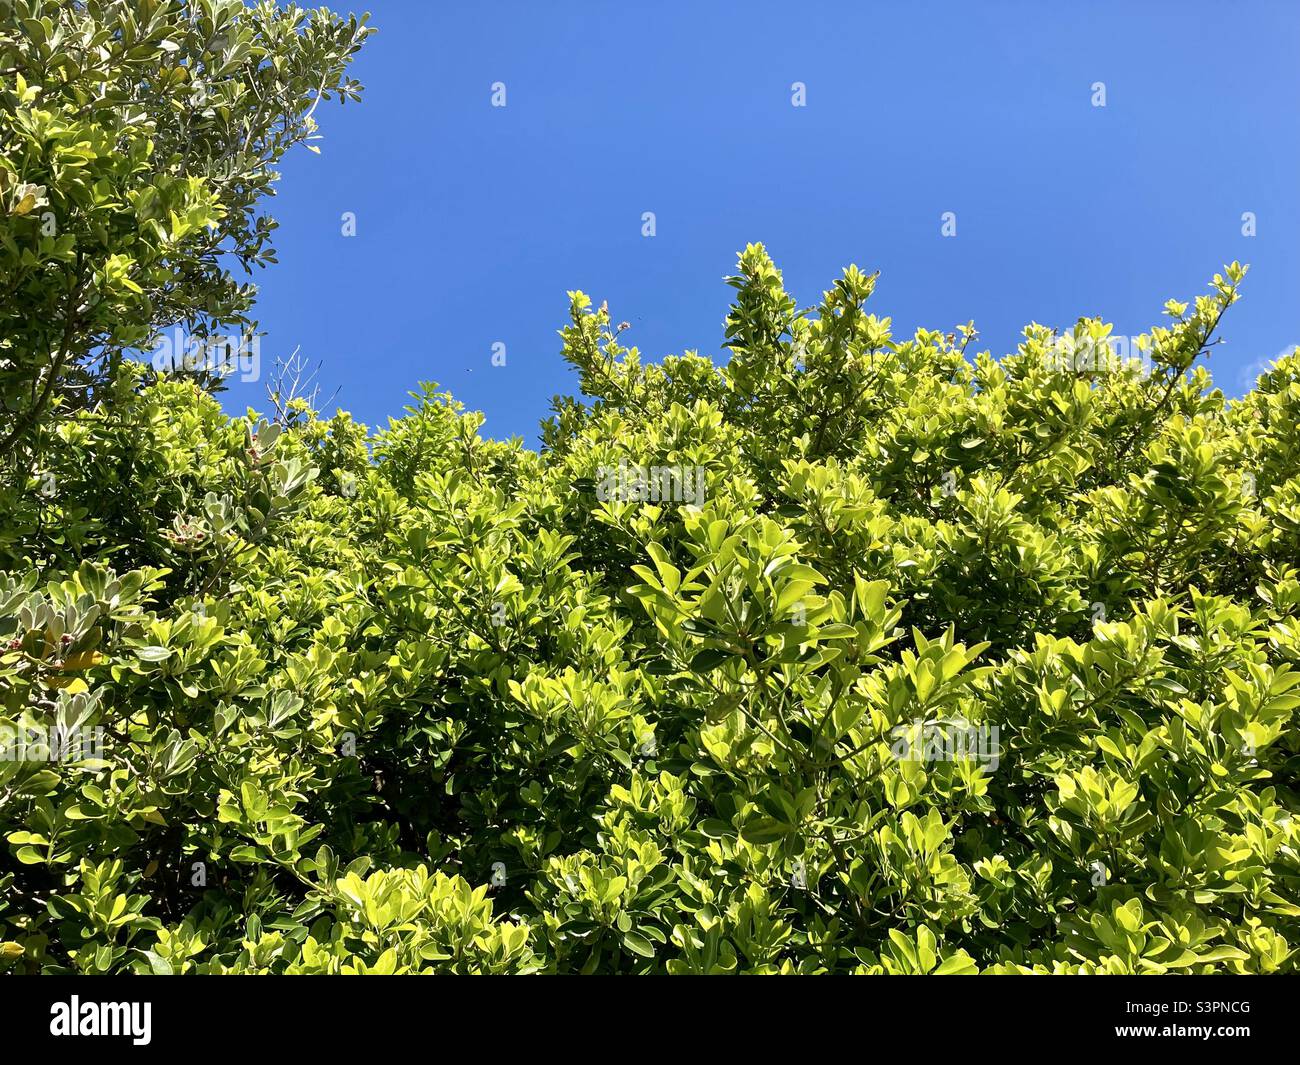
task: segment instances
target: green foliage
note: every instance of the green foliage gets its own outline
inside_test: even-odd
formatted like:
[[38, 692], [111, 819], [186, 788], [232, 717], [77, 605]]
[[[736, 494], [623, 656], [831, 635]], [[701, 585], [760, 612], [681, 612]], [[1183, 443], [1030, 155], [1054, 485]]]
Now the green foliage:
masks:
[[347, 65], [370, 31], [364, 21], [262, 0], [248, 6], [239, 0], [0, 0], [0, 292], [0, 462], [47, 446], [35, 438], [52, 411], [72, 412], [96, 400], [128, 350], [152, 346], [160, 329], [180, 324], [199, 337], [225, 328], [249, 336], [254, 287], [231, 272], [275, 262], [270, 239], [276, 223], [257, 209], [276, 177], [274, 166], [291, 146], [315, 139], [314, 109], [322, 98], [356, 99], [361, 87], [346, 77]]
[[[1014, 355], [969, 354], [973, 328], [894, 339], [889, 320], [865, 312], [875, 279], [851, 267], [812, 311], [798, 311], [762, 247], [741, 254], [725, 366], [692, 353], [646, 365], [604, 308], [575, 292], [563, 343], [587, 400], [557, 399], [541, 453], [479, 437], [480, 419], [429, 386], [383, 431], [303, 413], [285, 426], [227, 416], [193, 383], [118, 367], [108, 400], [63, 419], [24, 479], [4, 487], [15, 504], [0, 533], [0, 721], [10, 737], [103, 729], [103, 744], [81, 757], [0, 761], [0, 963], [21, 972], [1277, 973], [1297, 970], [1300, 871], [1300, 574], [1300, 352], [1278, 361], [1243, 400], [1227, 401], [1197, 362], [1245, 272], [1233, 263], [1193, 305], [1168, 304], [1169, 325], [1145, 337], [1149, 367], [1063, 367], [1060, 337], [1035, 324]], [[1109, 327], [1081, 319], [1067, 344], [1103, 343]], [[646, 471], [631, 493], [612, 470]]]

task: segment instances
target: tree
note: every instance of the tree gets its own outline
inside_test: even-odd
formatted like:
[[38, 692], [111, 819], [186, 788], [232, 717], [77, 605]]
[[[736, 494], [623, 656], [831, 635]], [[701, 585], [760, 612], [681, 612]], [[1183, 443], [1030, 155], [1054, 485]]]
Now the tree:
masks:
[[371, 31], [365, 19], [263, 0], [248, 6], [238, 0], [0, 0], [0, 370], [0, 461], [11, 464], [20, 450], [30, 450], [44, 419], [85, 408], [101, 395], [128, 350], [153, 345], [159, 329], [179, 324], [200, 340], [226, 329], [247, 338], [256, 327], [250, 316], [256, 289], [236, 274], [274, 261], [274, 220], [260, 211], [261, 199], [272, 192], [276, 164], [291, 147], [316, 140], [315, 110], [322, 99], [357, 100], [361, 87], [346, 75], [348, 64]]

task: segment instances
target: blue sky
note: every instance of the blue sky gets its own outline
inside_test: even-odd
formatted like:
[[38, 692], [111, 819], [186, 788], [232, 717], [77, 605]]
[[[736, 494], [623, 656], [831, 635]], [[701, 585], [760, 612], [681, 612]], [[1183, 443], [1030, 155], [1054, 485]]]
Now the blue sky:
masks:
[[[1158, 324], [1164, 299], [1193, 297], [1223, 263], [1238, 259], [1253, 267], [1209, 363], [1225, 392], [1241, 394], [1254, 368], [1300, 340], [1300, 3], [1270, 3], [825, 3], [757, 2], [564, 3], [372, 0], [373, 35], [353, 68], [367, 89], [360, 106], [321, 105], [321, 156], [299, 151], [286, 161], [271, 212], [278, 220], [279, 264], [257, 274], [263, 360], [300, 348], [337, 404], [373, 426], [400, 412], [417, 381], [433, 380], [488, 417], [484, 433], [534, 442], [552, 395], [576, 391], [576, 379], [558, 354], [568, 289], [581, 288], [634, 326], [624, 338], [651, 360], [690, 348], [719, 357], [734, 256], [748, 241], [765, 242], [801, 305], [812, 304], [847, 263], [883, 273], [869, 310], [894, 317], [895, 335], [975, 320], [983, 347], [1008, 352], [1028, 321], [1067, 327], [1081, 314], [1101, 314], [1126, 336]], [[261, 385], [233, 382], [226, 407], [265, 406]], [[956, 237], [941, 236], [942, 214], [956, 213]], [[792, 83], [806, 84], [806, 107], [792, 106]], [[356, 236], [342, 236], [342, 213], [355, 212]], [[505, 83], [506, 107], [492, 107], [493, 83]], [[655, 212], [656, 236], [641, 236], [645, 211]], [[1255, 213], [1257, 235], [1243, 236], [1242, 213]], [[506, 366], [491, 365], [493, 344], [505, 344]], [[1093, 106], [1095, 82], [1104, 82], [1106, 107]]]

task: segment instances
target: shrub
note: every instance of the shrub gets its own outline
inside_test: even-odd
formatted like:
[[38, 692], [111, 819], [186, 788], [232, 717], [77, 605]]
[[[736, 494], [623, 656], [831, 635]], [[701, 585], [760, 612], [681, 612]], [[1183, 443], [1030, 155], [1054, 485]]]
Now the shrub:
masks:
[[[1300, 626], [1300, 353], [1280, 359], [1242, 400], [1227, 401], [1198, 362], [1245, 271], [1235, 264], [1146, 338], [1147, 363], [1076, 369], [1047, 328], [1031, 325], [1014, 355], [972, 354], [973, 328], [893, 338], [889, 320], [864, 311], [875, 278], [850, 267], [812, 312], [798, 312], [763, 248], [741, 254], [724, 366], [692, 353], [645, 365], [605, 309], [574, 292], [563, 345], [587, 398], [556, 400], [540, 453], [478, 436], [481, 418], [425, 385], [406, 414], [373, 435], [344, 415], [280, 425], [227, 416], [193, 384], [119, 367], [111, 398], [59, 423], [32, 474], [6, 488], [15, 505], [0, 538], [0, 722], [17, 758], [0, 762], [0, 963], [20, 972], [453, 972], [902, 973], [1293, 971], [1300, 928], [1297, 793]], [[1104, 342], [1108, 326], [1081, 319], [1071, 341]]]

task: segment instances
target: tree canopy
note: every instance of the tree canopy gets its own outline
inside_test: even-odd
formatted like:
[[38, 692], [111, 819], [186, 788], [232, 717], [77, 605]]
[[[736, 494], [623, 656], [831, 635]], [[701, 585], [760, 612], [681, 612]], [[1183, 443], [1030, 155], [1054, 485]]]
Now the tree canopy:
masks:
[[244, 278], [249, 270], [274, 261], [274, 220], [260, 210], [285, 151], [315, 138], [314, 110], [322, 99], [356, 100], [361, 87], [346, 76], [347, 64], [370, 31], [364, 20], [262, 0], [248, 7], [240, 0], [0, 0], [0, 292], [0, 461], [11, 462], [51, 415], [83, 407], [105, 388], [126, 351], [153, 346], [161, 329], [180, 324], [199, 337], [224, 328], [251, 335], [254, 286]]
[[29, 482], [30, 508], [6, 522], [0, 548], [0, 713], [12, 736], [98, 736], [81, 757], [0, 761], [0, 813], [8, 846], [0, 881], [0, 934], [8, 964], [26, 971], [281, 972], [1269, 972], [1294, 970], [1296, 901], [1300, 506], [1300, 354], [1281, 359], [1242, 400], [1227, 401], [1198, 360], [1245, 272], [1234, 264], [1145, 338], [1140, 364], [1059, 358], [1105, 346], [1106, 325], [1082, 319], [1068, 337], [1031, 325], [1014, 355], [974, 354], [972, 329], [893, 338], [889, 321], [864, 310], [874, 278], [850, 267], [812, 311], [798, 311], [764, 249], [741, 254], [725, 365], [693, 353], [644, 364], [605, 308], [574, 292], [562, 343], [585, 397], [557, 399], [540, 452], [479, 436], [481, 418], [430, 385], [380, 431], [297, 408], [277, 423], [230, 417], [195, 383], [120, 364], [113, 399], [70, 415], [39, 458], [57, 491]]

